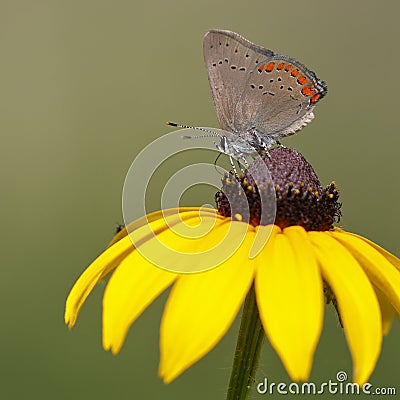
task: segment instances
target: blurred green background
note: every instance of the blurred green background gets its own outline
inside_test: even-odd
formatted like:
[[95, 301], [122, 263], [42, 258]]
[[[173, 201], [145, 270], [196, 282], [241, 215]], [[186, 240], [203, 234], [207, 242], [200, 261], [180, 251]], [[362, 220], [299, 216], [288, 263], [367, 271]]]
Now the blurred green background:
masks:
[[[121, 193], [126, 172], [134, 158], [144, 146], [169, 131], [163, 123], [168, 119], [201, 126], [217, 126], [202, 54], [202, 39], [206, 29], [217, 28], [234, 30], [256, 43], [301, 60], [327, 82], [330, 93], [316, 108], [316, 120], [296, 136], [283, 141], [286, 146], [298, 148], [314, 167], [324, 185], [335, 179], [341, 190], [344, 228], [364, 235], [398, 255], [399, 198], [400, 192], [397, 175], [399, 164], [399, 72], [400, 2], [392, 1], [229, 1], [205, 0], [194, 2], [180, 0], [162, 1], [2, 1], [0, 5], [1, 102], [0, 107], [2, 206], [0, 373], [0, 398], [5, 399], [223, 399], [227, 387], [238, 326], [237, 322], [214, 350], [167, 387], [157, 377], [159, 324], [166, 295], [161, 296], [139, 319], [131, 329], [121, 354], [115, 357], [101, 349], [101, 298], [104, 287], [98, 286], [85, 305], [76, 327], [71, 333], [63, 323], [64, 301], [75, 279], [111, 239], [117, 222], [122, 222]], [[311, 379], [318, 381], [334, 379], [340, 369], [351, 375], [351, 360], [344, 337], [333, 311], [327, 308], [325, 329], [317, 351]], [[394, 386], [399, 382], [400, 358], [400, 326], [396, 320], [390, 334], [385, 338], [381, 356], [370, 381], [376, 386]], [[273, 350], [266, 343], [257, 377], [279, 382], [289, 380]], [[158, 209], [159, 199], [149, 200], [150, 209]], [[264, 397], [254, 392], [253, 398]]]

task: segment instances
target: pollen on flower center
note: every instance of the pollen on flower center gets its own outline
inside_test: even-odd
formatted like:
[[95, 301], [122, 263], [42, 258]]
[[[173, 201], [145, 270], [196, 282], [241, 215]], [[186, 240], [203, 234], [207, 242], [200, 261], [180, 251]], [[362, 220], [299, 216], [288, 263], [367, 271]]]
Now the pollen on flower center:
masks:
[[[323, 189], [319, 180], [313, 168], [297, 150], [280, 147], [271, 150], [259, 158], [237, 179], [232, 174], [226, 174], [223, 179], [221, 191], [217, 192], [215, 197], [218, 211], [223, 216], [231, 217], [231, 202], [240, 202], [247, 201], [249, 212], [249, 223], [254, 226], [260, 225], [275, 224], [283, 228], [294, 225], [299, 225], [310, 231], [314, 230], [321, 231], [330, 230], [334, 222], [339, 220], [341, 203], [338, 202], [339, 193], [334, 182]], [[275, 204], [271, 204], [271, 200], [262, 203], [261, 198], [272, 199], [271, 195], [275, 191]], [[265, 176], [265, 165], [270, 173], [269, 177]]]

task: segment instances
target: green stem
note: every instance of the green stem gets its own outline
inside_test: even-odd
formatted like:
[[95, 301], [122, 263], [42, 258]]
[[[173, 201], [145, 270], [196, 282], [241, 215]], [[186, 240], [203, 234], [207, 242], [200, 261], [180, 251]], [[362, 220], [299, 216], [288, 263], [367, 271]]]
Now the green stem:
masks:
[[248, 399], [252, 385], [255, 381], [255, 374], [257, 369], [260, 352], [265, 336], [259, 316], [256, 300], [254, 286], [252, 286], [246, 298], [243, 311], [239, 333], [235, 353], [233, 366], [226, 400], [243, 400]]

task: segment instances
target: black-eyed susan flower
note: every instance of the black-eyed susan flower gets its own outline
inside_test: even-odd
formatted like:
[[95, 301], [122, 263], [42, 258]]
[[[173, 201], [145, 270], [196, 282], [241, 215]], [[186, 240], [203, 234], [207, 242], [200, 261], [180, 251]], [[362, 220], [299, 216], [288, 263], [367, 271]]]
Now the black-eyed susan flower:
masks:
[[[290, 377], [298, 382], [308, 379], [323, 323], [324, 299], [336, 305], [353, 360], [353, 380], [360, 384], [366, 382], [373, 370], [380, 353], [383, 334], [387, 333], [394, 315], [400, 313], [400, 260], [371, 241], [333, 226], [340, 214], [339, 194], [334, 183], [323, 189], [313, 169], [297, 151], [278, 147], [252, 165], [239, 179], [229, 176], [224, 177], [222, 190], [216, 194], [217, 210], [196, 207], [173, 209], [155, 212], [134, 222], [117, 234], [110, 245], [83, 273], [73, 287], [66, 302], [65, 321], [72, 328], [75, 324], [81, 307], [95, 285], [113, 271], [105, 290], [103, 301], [103, 347], [116, 354], [120, 351], [129, 328], [150, 303], [166, 289], [172, 286], [162, 319], [160, 341], [161, 356], [159, 373], [165, 382], [169, 383], [213, 348], [227, 331], [238, 313], [248, 293], [256, 295], [256, 318], [260, 317], [266, 335], [281, 359]], [[266, 165], [271, 175], [268, 179], [260, 173], [260, 161]], [[243, 213], [232, 210], [232, 203], [245, 205]], [[260, 342], [260, 334], [253, 330], [251, 339]], [[262, 200], [263, 196], [268, 199], [272, 192], [275, 204]], [[248, 317], [250, 307], [245, 308], [243, 318]]]

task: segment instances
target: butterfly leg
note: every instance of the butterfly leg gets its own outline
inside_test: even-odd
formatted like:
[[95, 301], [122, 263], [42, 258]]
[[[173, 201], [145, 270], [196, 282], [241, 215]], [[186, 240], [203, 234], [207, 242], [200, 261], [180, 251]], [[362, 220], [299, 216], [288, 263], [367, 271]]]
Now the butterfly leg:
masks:
[[249, 165], [247, 161], [244, 157], [242, 157], [242, 161], [244, 166], [246, 167], [244, 168], [248, 168]]
[[244, 157], [243, 154], [240, 159], [240, 163], [239, 161], [237, 161], [239, 166], [242, 173], [243, 175], [245, 172], [247, 168], [248, 170], [249, 165], [247, 161]]
[[236, 178], [238, 178], [239, 174], [238, 176], [237, 170], [235, 165], [234, 160], [232, 156], [229, 156], [230, 163], [233, 171]]

